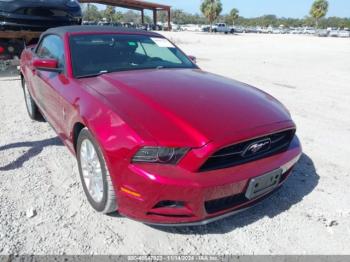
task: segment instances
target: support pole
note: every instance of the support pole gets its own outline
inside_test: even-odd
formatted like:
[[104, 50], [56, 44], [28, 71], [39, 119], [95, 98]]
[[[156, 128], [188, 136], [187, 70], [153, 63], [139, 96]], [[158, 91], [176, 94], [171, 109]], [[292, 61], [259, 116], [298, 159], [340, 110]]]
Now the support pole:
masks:
[[157, 10], [155, 9], [153, 9], [153, 22], [156, 30], [157, 24]]
[[169, 7], [168, 12], [168, 29], [170, 32], [172, 28], [171, 27], [171, 12]]
[[141, 12], [141, 23], [144, 24], [145, 24], [144, 17], [144, 9], [142, 9]]

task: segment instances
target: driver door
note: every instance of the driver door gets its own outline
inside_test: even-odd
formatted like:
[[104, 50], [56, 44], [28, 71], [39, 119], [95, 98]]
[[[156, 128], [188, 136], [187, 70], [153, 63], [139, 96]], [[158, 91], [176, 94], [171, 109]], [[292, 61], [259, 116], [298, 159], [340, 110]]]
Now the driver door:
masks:
[[60, 75], [64, 73], [65, 68], [64, 57], [64, 46], [63, 41], [58, 35], [47, 35], [40, 43], [36, 51], [36, 57], [44, 59], [54, 59], [58, 61], [58, 72], [54, 72], [45, 70], [35, 69], [34, 76], [34, 82], [37, 99], [37, 103], [47, 121], [52, 125], [56, 132], [60, 134], [62, 129], [62, 113], [60, 91], [63, 87], [63, 84], [61, 80]]

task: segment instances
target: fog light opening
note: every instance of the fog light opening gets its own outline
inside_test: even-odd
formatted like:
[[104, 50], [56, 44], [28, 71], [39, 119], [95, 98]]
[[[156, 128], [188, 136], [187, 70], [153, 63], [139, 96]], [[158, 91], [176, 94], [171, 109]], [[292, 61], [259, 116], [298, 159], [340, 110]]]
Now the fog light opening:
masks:
[[154, 208], [183, 208], [184, 206], [184, 202], [182, 201], [178, 201], [164, 200], [166, 201], [161, 201], [154, 206]]

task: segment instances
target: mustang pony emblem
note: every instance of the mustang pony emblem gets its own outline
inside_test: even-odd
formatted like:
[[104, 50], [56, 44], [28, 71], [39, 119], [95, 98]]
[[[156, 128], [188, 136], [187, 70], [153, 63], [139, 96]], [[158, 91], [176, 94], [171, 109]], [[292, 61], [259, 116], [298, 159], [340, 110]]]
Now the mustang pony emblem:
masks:
[[245, 157], [251, 156], [256, 154], [259, 152], [261, 152], [269, 150], [271, 145], [271, 139], [269, 138], [262, 140], [249, 145], [244, 151], [243, 150], [242, 156]]

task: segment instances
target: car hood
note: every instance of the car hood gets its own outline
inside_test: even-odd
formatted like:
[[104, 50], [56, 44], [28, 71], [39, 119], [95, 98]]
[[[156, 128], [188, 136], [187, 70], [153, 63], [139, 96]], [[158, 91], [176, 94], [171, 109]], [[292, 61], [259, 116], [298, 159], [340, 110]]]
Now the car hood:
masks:
[[288, 122], [290, 126], [291, 120], [288, 111], [273, 97], [257, 89], [237, 81], [232, 80], [197, 69], [162, 69], [160, 70], [146, 70], [110, 73], [97, 77], [78, 80], [90, 87], [103, 96], [113, 110], [138, 124], [160, 144], [175, 146], [185, 145], [195, 147], [202, 146], [211, 141], [222, 141], [226, 139], [233, 142], [238, 133], [278, 123]]

